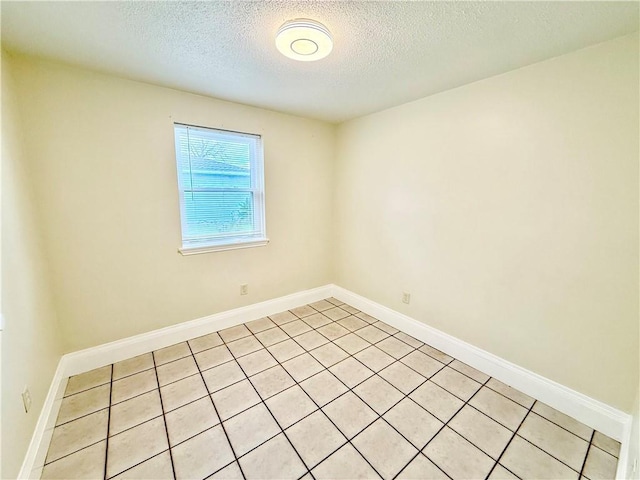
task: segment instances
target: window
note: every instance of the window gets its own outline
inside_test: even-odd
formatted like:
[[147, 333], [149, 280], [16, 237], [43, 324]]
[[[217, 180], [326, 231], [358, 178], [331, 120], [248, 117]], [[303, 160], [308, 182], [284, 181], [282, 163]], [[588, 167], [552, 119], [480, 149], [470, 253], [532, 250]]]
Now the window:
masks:
[[261, 136], [257, 135], [190, 126], [181, 124], [174, 124], [176, 154], [181, 212], [182, 246], [181, 254], [205, 253], [209, 251], [265, 245], [269, 241], [266, 237], [264, 209], [263, 153]]

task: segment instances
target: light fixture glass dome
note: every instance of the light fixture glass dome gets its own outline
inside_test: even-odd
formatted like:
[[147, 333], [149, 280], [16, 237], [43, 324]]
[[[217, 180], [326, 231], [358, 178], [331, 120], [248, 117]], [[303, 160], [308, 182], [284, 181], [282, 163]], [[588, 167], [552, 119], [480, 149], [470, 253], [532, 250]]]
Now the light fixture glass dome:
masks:
[[323, 25], [316, 21], [308, 19], [295, 19], [284, 23], [280, 28], [276, 36], [276, 45], [279, 51], [284, 55], [290, 58], [301, 61], [313, 61], [321, 59], [325, 57], [332, 51], [333, 45], [333, 41], [329, 30]]

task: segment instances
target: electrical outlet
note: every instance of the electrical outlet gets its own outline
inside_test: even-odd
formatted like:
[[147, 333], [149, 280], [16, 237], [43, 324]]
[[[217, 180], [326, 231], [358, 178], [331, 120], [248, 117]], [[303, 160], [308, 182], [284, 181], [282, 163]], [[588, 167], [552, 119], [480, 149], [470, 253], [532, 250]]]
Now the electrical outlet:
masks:
[[410, 302], [411, 294], [407, 292], [403, 292], [402, 297], [402, 302], [406, 304], [409, 304]]
[[22, 398], [25, 411], [25, 413], [28, 413], [31, 407], [32, 400], [31, 397], [30, 392], [27, 386], [26, 385], [22, 393]]
[[636, 473], [638, 468], [638, 458], [635, 458], [633, 462], [632, 469], [632, 473]]
[[240, 295], [247, 295], [248, 293], [248, 284], [241, 284], [240, 287]]

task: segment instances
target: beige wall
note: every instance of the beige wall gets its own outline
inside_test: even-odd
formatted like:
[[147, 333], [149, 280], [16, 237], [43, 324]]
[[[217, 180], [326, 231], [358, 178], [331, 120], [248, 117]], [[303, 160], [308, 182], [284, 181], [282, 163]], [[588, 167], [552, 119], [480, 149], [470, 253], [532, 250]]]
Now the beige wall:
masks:
[[[333, 164], [335, 127], [328, 124], [21, 57], [17, 65], [22, 112], [28, 126], [28, 150], [55, 286], [57, 312], [63, 323], [66, 352], [83, 348], [325, 284], [331, 281], [331, 181]], [[177, 253], [181, 240], [173, 129], [173, 121], [260, 134], [264, 134], [267, 234], [271, 241], [266, 247], [227, 251], [184, 257]], [[239, 284], [249, 283], [249, 296], [239, 296]]]
[[[62, 350], [57, 319], [53, 304], [46, 259], [43, 250], [40, 218], [36, 211], [28, 159], [23, 146], [27, 138], [16, 105], [16, 83], [13, 77], [13, 64], [3, 51], [2, 58], [2, 183], [2, 310], [6, 323], [2, 338], [1, 360], [2, 370], [2, 463], [1, 478], [15, 478], [22, 462]], [[24, 412], [21, 395], [24, 386], [28, 386], [32, 396], [32, 407], [28, 414]]]
[[[531, 370], [623, 410], [631, 411], [638, 382], [638, 38], [635, 34], [342, 124], [338, 130], [335, 191], [336, 283]], [[400, 303], [403, 289], [412, 294], [411, 305]]]

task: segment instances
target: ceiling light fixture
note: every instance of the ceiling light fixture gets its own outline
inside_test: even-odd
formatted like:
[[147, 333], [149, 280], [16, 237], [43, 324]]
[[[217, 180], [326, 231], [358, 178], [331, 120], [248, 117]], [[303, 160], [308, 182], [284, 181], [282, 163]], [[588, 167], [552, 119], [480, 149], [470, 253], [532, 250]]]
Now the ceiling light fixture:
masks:
[[333, 41], [329, 30], [323, 25], [316, 21], [308, 19], [296, 19], [285, 22], [280, 28], [276, 36], [276, 45], [279, 51], [288, 58], [301, 61], [315, 61], [324, 58], [332, 51], [333, 45]]

